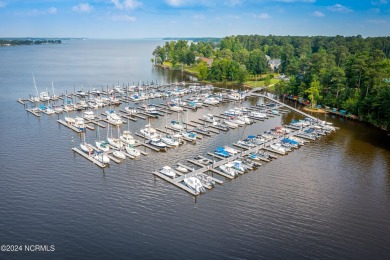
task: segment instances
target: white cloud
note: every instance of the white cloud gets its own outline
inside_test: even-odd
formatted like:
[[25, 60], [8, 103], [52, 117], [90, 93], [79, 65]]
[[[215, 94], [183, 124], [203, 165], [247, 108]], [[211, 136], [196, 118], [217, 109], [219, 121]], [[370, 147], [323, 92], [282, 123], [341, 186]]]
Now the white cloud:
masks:
[[114, 15], [110, 18], [114, 21], [120, 21], [131, 22], [135, 22], [137, 20], [136, 17], [128, 15], [124, 15], [126, 14], [122, 15]]
[[0, 8], [2, 8], [6, 6], [8, 4], [6, 2], [0, 1]]
[[315, 11], [311, 13], [311, 16], [318, 17], [324, 17], [325, 15], [325, 14], [319, 11]]
[[242, 5], [243, 1], [244, 0], [229, 0], [225, 2], [226, 5], [231, 6], [233, 7]]
[[254, 14], [253, 16], [258, 19], [268, 19], [272, 17], [267, 13], [262, 13], [258, 15]]
[[87, 3], [79, 3], [81, 4], [72, 7], [72, 10], [78, 12], [82, 12], [86, 13], [91, 12], [93, 8]]
[[165, 2], [169, 5], [174, 7], [178, 7], [183, 6], [189, 3], [187, 2], [189, 1], [183, 0], [166, 0]]
[[57, 12], [57, 8], [53, 7], [49, 7], [51, 8], [48, 8], [48, 13], [51, 14], [56, 14]]
[[371, 1], [371, 4], [374, 5], [384, 5], [388, 3], [388, 0], [380, 0], [378, 1]]
[[340, 4], [336, 4], [332, 6], [330, 6], [329, 5], [328, 10], [334, 12], [336, 12], [349, 13], [354, 11]]
[[141, 6], [142, 6], [142, 2], [140, 2], [136, 0], [122, 0], [124, 1], [118, 0], [111, 0], [111, 1], [115, 6], [117, 9], [126, 10], [132, 10], [137, 8]]

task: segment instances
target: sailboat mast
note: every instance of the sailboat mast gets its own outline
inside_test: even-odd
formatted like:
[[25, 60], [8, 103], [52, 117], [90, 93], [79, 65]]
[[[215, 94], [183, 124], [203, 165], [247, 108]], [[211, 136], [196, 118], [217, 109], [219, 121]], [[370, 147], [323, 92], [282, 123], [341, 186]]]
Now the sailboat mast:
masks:
[[32, 73], [34, 87], [36, 91], [36, 97], [39, 97], [36, 83], [34, 75]]

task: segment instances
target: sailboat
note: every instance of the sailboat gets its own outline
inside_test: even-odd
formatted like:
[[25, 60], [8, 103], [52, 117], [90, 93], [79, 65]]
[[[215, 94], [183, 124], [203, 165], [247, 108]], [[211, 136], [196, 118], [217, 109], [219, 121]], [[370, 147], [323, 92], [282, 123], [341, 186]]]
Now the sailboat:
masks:
[[138, 157], [142, 154], [141, 153], [138, 149], [134, 148], [131, 144], [129, 144], [125, 146], [126, 152], [130, 155], [134, 157]]
[[32, 96], [31, 99], [33, 102], [40, 102], [40, 98], [39, 97], [37, 88], [34, 75], [32, 73], [34, 87], [36, 92], [36, 96]]
[[80, 143], [80, 146], [83, 152], [84, 151], [85, 153], [89, 153], [87, 154], [91, 155], [95, 152], [94, 151], [91, 147], [91, 145], [87, 144], [85, 138], [85, 132], [84, 134], [84, 139], [82, 143]]
[[98, 124], [98, 128], [97, 132], [98, 136], [98, 140], [96, 141], [95, 142], [97, 148], [102, 151], [105, 152], [109, 151], [109, 147], [107, 142], [103, 141], [101, 141], [100, 136], [100, 129]]
[[[123, 144], [119, 138], [113, 138], [112, 133], [112, 128], [111, 131], [111, 137], [108, 137], [109, 130], [108, 128], [107, 133], [107, 140], [109, 144], [115, 148], [120, 149], [123, 147]], [[118, 128], [118, 137], [119, 135], [119, 126]], [[109, 126], [107, 127], [109, 128]]]

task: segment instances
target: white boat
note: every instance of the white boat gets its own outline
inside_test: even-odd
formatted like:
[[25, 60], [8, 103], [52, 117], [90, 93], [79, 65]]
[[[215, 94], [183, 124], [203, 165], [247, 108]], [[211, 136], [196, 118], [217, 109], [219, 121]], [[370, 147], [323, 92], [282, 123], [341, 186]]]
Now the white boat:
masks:
[[225, 151], [232, 155], [238, 154], [239, 152], [239, 151], [233, 148], [228, 146], [224, 146]]
[[40, 100], [45, 101], [51, 100], [50, 99], [50, 97], [47, 92], [41, 92], [40, 95]]
[[249, 115], [253, 117], [258, 119], [262, 119], [267, 118], [267, 115], [264, 113], [259, 112], [255, 111], [251, 111]]
[[108, 111], [106, 111], [107, 116], [107, 120], [112, 124], [116, 125], [120, 125], [124, 123], [123, 122], [121, 118], [118, 114], [114, 113], [116, 112], [112, 110]]
[[130, 155], [134, 157], [139, 157], [141, 155], [140, 151], [132, 146], [133, 145], [127, 144], [129, 145], [125, 146], [126, 152]]
[[87, 110], [89, 111], [85, 111], [83, 114], [83, 117], [88, 120], [94, 120], [95, 116], [93, 111]]
[[240, 126], [244, 126], [246, 123], [243, 121], [239, 119], [237, 118], [239, 117], [234, 117], [236, 118], [231, 118], [230, 121], [231, 122], [236, 124]]
[[248, 125], [253, 123], [253, 119], [252, 121], [248, 116], [244, 115], [240, 116], [238, 116], [237, 119], [242, 121], [246, 124], [248, 124]]
[[113, 153], [114, 156], [120, 159], [125, 159], [126, 158], [125, 154], [121, 151], [119, 150], [115, 150]]
[[132, 135], [130, 131], [126, 130], [125, 129], [120, 137], [120, 140], [125, 143], [128, 144], [132, 145], [139, 144], [140, 142], [139, 140], [135, 139], [133, 135]]
[[147, 143], [158, 148], [162, 149], [166, 149], [167, 147], [167, 146], [164, 142], [163, 143], [161, 139], [153, 138], [155, 139], [150, 139]]
[[169, 177], [174, 178], [176, 177], [176, 174], [170, 166], [163, 166], [161, 170], [159, 172]]
[[232, 168], [227, 166], [228, 165], [220, 165], [219, 167], [221, 171], [233, 177], [239, 176], [238, 175], [238, 174], [236, 170]]
[[68, 123], [70, 125], [74, 125], [75, 123], [75, 118], [69, 117], [70, 116], [66, 117], [65, 118], [66, 123]]
[[104, 152], [105, 152], [109, 151], [109, 147], [107, 142], [103, 141], [96, 141], [95, 144], [98, 149]]
[[282, 154], [286, 154], [287, 151], [286, 150], [283, 146], [282, 148], [282, 145], [278, 143], [274, 144], [272, 144], [271, 143], [270, 148]]
[[100, 162], [105, 164], [109, 164], [110, 162], [110, 160], [108, 156], [102, 152], [98, 152], [100, 153], [96, 153], [96, 156], [95, 154], [94, 159], [98, 160]]
[[173, 121], [175, 120], [171, 121], [171, 127], [177, 130], [181, 130], [184, 129], [184, 126], [177, 121]]
[[84, 120], [85, 119], [81, 117], [77, 117], [73, 120], [75, 120], [74, 126], [80, 130], [83, 131], [87, 130], [86, 129]]
[[203, 193], [206, 191], [199, 179], [195, 177], [191, 177], [187, 178], [185, 175], [184, 179], [184, 183], [190, 188], [195, 191], [196, 194]]
[[219, 102], [216, 98], [212, 97], [210, 97], [206, 98], [203, 102], [204, 104], [215, 105], [219, 103]]
[[56, 112], [53, 108], [49, 107], [46, 107], [46, 111], [45, 109], [46, 114], [51, 115], [56, 113]]
[[180, 105], [173, 103], [169, 103], [168, 101], [167, 105], [169, 108], [170, 109], [174, 111], [183, 111], [183, 109]]
[[167, 135], [161, 138], [161, 141], [170, 146], [178, 146], [179, 144], [179, 140], [175, 138], [172, 138], [168, 133]]
[[85, 143], [80, 143], [80, 148], [81, 148], [83, 152], [88, 153], [90, 155], [94, 153], [94, 151], [88, 144], [84, 142]]
[[188, 173], [190, 171], [188, 169], [180, 165], [179, 164], [176, 168], [177, 171], [184, 173]]
[[197, 137], [196, 138], [197, 134], [196, 133], [188, 131], [184, 131], [186, 132], [182, 132], [182, 136], [186, 139], [188, 139], [192, 141], [195, 141]]
[[160, 135], [158, 134], [156, 129], [152, 128], [150, 124], [144, 126], [146, 127], [140, 130], [140, 131], [143, 136], [149, 139], [160, 139]]
[[138, 110], [137, 109], [133, 107], [127, 107], [129, 106], [125, 107], [125, 111], [131, 115], [134, 115], [138, 113]]
[[238, 127], [238, 125], [230, 120], [224, 120], [224, 122], [229, 128], [233, 128], [233, 129]]
[[107, 138], [107, 142], [112, 146], [115, 148], [120, 149], [123, 147], [123, 144], [120, 139], [111, 137], [112, 138]]
[[205, 121], [210, 123], [214, 123], [215, 121], [214, 116], [211, 114], [205, 114], [207, 115], [203, 115]]

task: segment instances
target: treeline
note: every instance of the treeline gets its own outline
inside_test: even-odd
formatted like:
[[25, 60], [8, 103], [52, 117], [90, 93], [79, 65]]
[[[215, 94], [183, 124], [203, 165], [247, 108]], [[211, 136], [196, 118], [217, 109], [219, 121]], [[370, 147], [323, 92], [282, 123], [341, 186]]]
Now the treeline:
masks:
[[[206, 42], [192, 43], [182, 40], [174, 42], [168, 42], [163, 46], [158, 46], [153, 53], [158, 64], [170, 59], [172, 64], [181, 63], [196, 66], [200, 79], [223, 81], [237, 81], [241, 83], [245, 81], [248, 75], [264, 74], [270, 71], [265, 54], [272, 59], [280, 59], [280, 65], [276, 71], [285, 74], [290, 77], [290, 81], [281, 81], [274, 87], [278, 93], [309, 99], [313, 106], [320, 105], [345, 110], [349, 113], [356, 115], [363, 120], [390, 130], [390, 37], [382, 37], [364, 38], [360, 36], [347, 37], [339, 36], [332, 37], [318, 36], [313, 37], [283, 36], [238, 35], [223, 38], [219, 43]], [[195, 60], [195, 57], [203, 57], [215, 59], [210, 66], [199, 60]]]
[[49, 44], [61, 44], [61, 40], [43, 39], [34, 39], [36, 40], [28, 39], [0, 39], [0, 46], [6, 46], [25, 45], [30, 45]]

